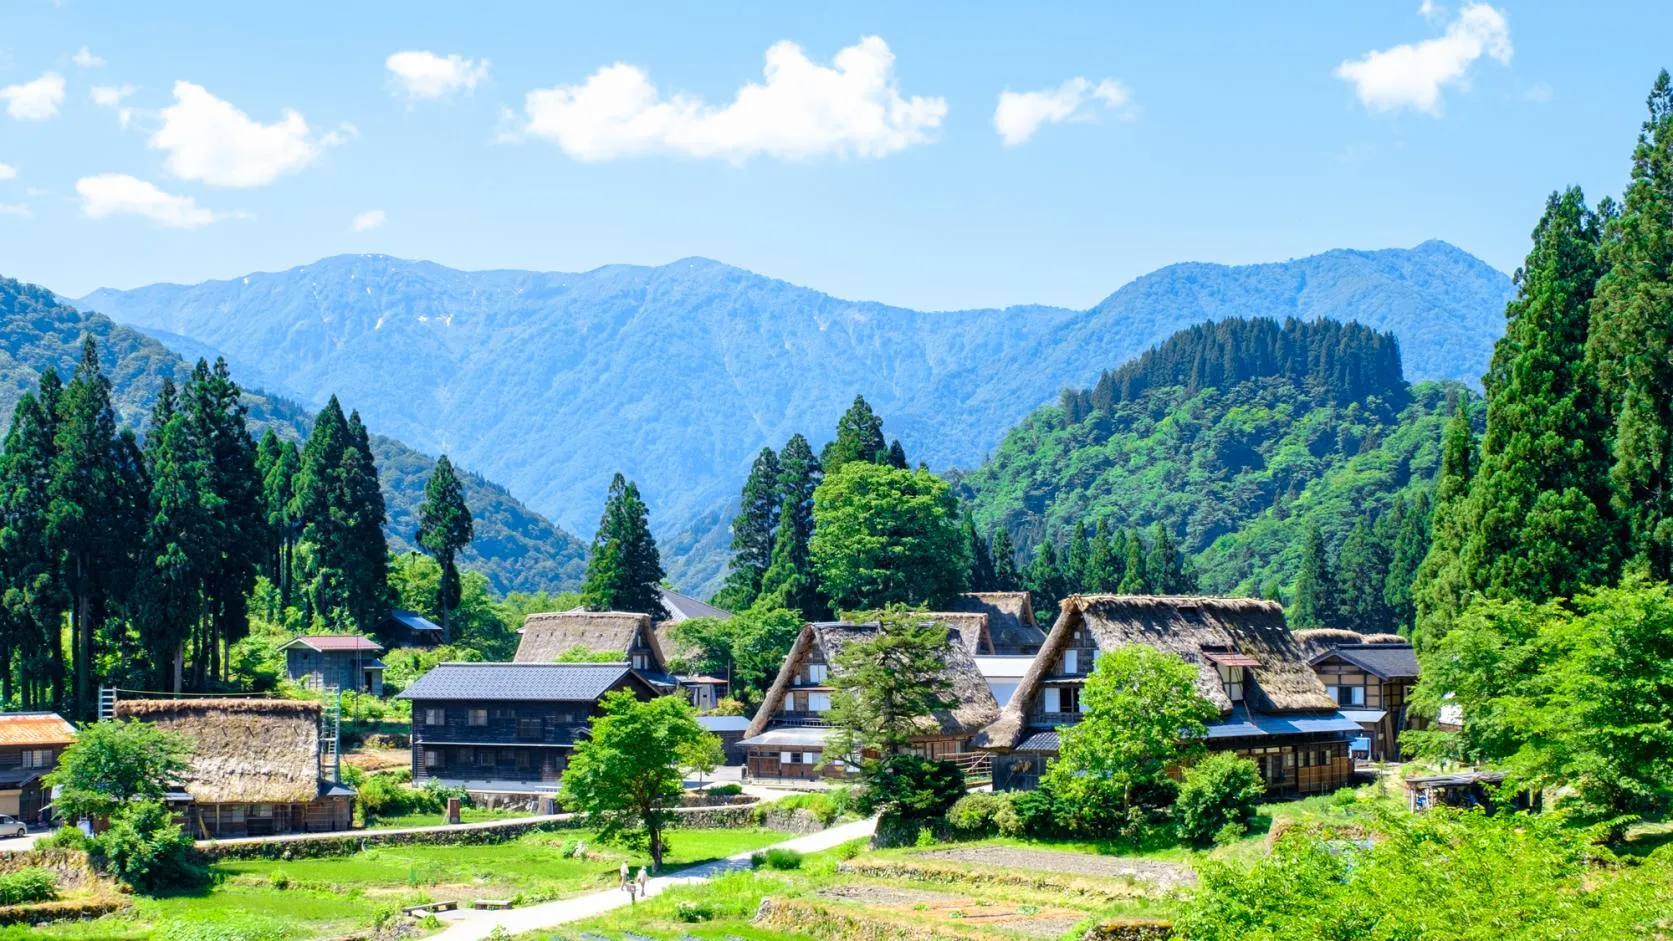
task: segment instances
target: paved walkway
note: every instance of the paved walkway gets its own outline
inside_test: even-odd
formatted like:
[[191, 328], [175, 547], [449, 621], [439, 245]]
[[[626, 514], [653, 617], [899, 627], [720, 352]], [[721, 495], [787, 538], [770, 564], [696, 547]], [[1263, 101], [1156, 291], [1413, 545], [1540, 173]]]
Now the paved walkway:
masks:
[[[505, 911], [458, 910], [437, 915], [449, 927], [426, 941], [482, 941], [499, 926], [514, 935], [590, 918], [629, 904], [626, 891], [616, 889]], [[749, 869], [749, 858], [755, 850], [680, 870], [673, 874], [650, 879], [646, 897], [656, 895], [672, 886], [696, 884], [727, 872]], [[870, 836], [875, 828], [875, 818], [838, 826], [772, 846], [812, 854], [849, 841]]]

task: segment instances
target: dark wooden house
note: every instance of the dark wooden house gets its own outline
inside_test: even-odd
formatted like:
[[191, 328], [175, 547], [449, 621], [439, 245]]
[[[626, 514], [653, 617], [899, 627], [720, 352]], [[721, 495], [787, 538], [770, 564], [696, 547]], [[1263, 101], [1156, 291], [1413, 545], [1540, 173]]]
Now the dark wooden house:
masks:
[[165, 700], [121, 700], [114, 706], [116, 719], [137, 719], [181, 734], [192, 742], [193, 749], [186, 778], [177, 782], [169, 800], [190, 836], [203, 839], [346, 830], [351, 828], [355, 790], [325, 777], [334, 770], [321, 767], [321, 703], [312, 701], [225, 698]]
[[[846, 645], [876, 638], [882, 629], [878, 623], [825, 622], [805, 624], [740, 743], [746, 754], [746, 773], [751, 779], [808, 780], [843, 777], [853, 771], [842, 756], [826, 756], [823, 749], [832, 732], [825, 715], [831, 707], [831, 667]], [[921, 718], [922, 735], [914, 739], [914, 751], [935, 759], [965, 752], [969, 738], [998, 715], [998, 707], [962, 636], [950, 627], [943, 664], [958, 705], [949, 711]]]
[[645, 700], [664, 693], [625, 663], [449, 663], [438, 664], [397, 696], [412, 701], [412, 775], [415, 782], [439, 779], [451, 785], [515, 792], [540, 793], [555, 790], [578, 739], [584, 734], [606, 693], [626, 689]]
[[1402, 761], [1399, 736], [1415, 719], [1407, 714], [1410, 696], [1419, 679], [1419, 666], [1413, 646], [1402, 636], [1387, 634], [1364, 634], [1338, 629], [1314, 629], [1294, 632], [1310, 654], [1309, 662], [1325, 686], [1327, 694], [1338, 703], [1343, 714], [1359, 723], [1364, 733], [1356, 747], [1367, 761]]
[[1032, 789], [1060, 749], [1059, 729], [1080, 721], [1080, 693], [1101, 652], [1129, 644], [1145, 644], [1177, 655], [1198, 669], [1197, 690], [1220, 710], [1221, 718], [1207, 728], [1207, 747], [1246, 756], [1258, 764], [1271, 796], [1332, 792], [1351, 781], [1354, 771], [1347, 747], [1360, 726], [1341, 714], [1306, 661], [1305, 651], [1286, 626], [1282, 609], [1276, 602], [1226, 598], [1103, 595], [1066, 598], [1056, 624], [998, 720], [976, 737], [975, 747], [992, 752], [995, 789]]
[[40, 810], [50, 799], [41, 778], [56, 767], [58, 757], [76, 738], [75, 728], [56, 713], [46, 712], [0, 713], [0, 814], [9, 815], [30, 824], [38, 822]]
[[984, 614], [988, 618], [985, 628], [989, 638], [989, 648], [972, 651], [978, 655], [1030, 656], [1038, 652], [1046, 636], [1037, 624], [1032, 606], [1031, 592], [1023, 591], [1013, 592], [977, 592], [958, 595], [949, 607], [952, 611]]
[[378, 657], [384, 649], [369, 637], [351, 634], [333, 635], [306, 635], [298, 637], [281, 647], [286, 655], [287, 676], [293, 681], [307, 688], [317, 690], [329, 687], [381, 696], [384, 665]]

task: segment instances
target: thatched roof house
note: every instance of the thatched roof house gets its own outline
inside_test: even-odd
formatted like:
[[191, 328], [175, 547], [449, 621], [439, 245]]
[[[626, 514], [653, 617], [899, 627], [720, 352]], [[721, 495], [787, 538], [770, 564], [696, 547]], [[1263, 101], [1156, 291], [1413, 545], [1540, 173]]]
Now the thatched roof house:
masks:
[[988, 621], [987, 627], [993, 648], [992, 653], [1003, 655], [1032, 655], [1038, 651], [1046, 636], [1035, 621], [1031, 593], [1025, 591], [1012, 592], [975, 592], [958, 595], [949, 607], [953, 611], [986, 614]]
[[1401, 760], [1399, 734], [1408, 728], [1423, 728], [1424, 720], [1408, 713], [1411, 692], [1419, 680], [1420, 666], [1413, 646], [1407, 639], [1391, 634], [1364, 634], [1340, 629], [1310, 629], [1294, 632], [1307, 655], [1308, 662], [1344, 714], [1360, 723], [1365, 735], [1354, 743], [1357, 754], [1372, 761]]
[[621, 661], [629, 663], [644, 676], [658, 682], [672, 683], [667, 674], [667, 660], [649, 616], [641, 613], [612, 611], [596, 612], [579, 609], [569, 611], [532, 614], [526, 617], [514, 661], [525, 663], [553, 663], [567, 651], [577, 648], [621, 654]]
[[176, 784], [199, 803], [295, 803], [312, 801], [320, 795], [319, 730], [322, 707], [319, 702], [263, 699], [204, 698], [200, 699], [118, 701], [115, 714], [118, 719], [133, 718], [187, 736], [194, 744], [187, 778]]
[[950, 637], [957, 637], [967, 653], [973, 656], [988, 656], [994, 653], [994, 645], [989, 631], [990, 616], [984, 612], [949, 611], [928, 613], [927, 617], [946, 626]]
[[1196, 668], [1196, 690], [1220, 711], [1221, 721], [1209, 727], [1210, 746], [1239, 747], [1259, 739], [1253, 753], [1264, 758], [1268, 745], [1278, 757], [1280, 743], [1317, 740], [1331, 744], [1329, 762], [1346, 761], [1345, 735], [1359, 727], [1337, 713], [1337, 705], [1308, 663], [1306, 649], [1287, 628], [1281, 606], [1266, 600], [1185, 596], [1088, 595], [1064, 599], [1059, 618], [999, 719], [976, 736], [974, 746], [999, 752], [1022, 751], [1044, 754], [1056, 752], [1057, 728], [1078, 721], [1080, 687], [1092, 672], [1098, 653], [1140, 643], [1176, 655]]
[[[848, 645], [873, 640], [883, 631], [879, 623], [820, 622], [805, 625], [792, 647], [773, 685], [768, 691], [746, 734], [750, 736], [758, 735], [769, 727], [799, 675], [805, 675], [803, 668], [810, 660], [832, 665]], [[944, 670], [958, 705], [950, 710], [922, 718], [924, 735], [970, 736], [997, 718], [999, 710], [992, 694], [961, 637], [950, 631], [945, 653]], [[824, 684], [807, 684], [828, 689]]]

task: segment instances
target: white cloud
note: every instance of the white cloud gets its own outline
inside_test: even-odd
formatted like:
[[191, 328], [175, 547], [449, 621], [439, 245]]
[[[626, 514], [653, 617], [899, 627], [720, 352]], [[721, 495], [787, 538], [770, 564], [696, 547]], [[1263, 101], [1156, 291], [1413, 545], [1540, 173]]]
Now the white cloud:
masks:
[[1005, 146], [1017, 146], [1029, 139], [1043, 124], [1090, 119], [1092, 106], [1100, 104], [1107, 109], [1118, 109], [1128, 104], [1130, 97], [1125, 87], [1114, 79], [1105, 79], [1095, 84], [1083, 77], [1074, 77], [1053, 88], [1018, 93], [1007, 90], [1000, 94], [993, 118], [993, 123]]
[[192, 197], [170, 194], [149, 182], [125, 174], [101, 174], [76, 180], [76, 191], [81, 196], [83, 213], [90, 218], [104, 218], [117, 215], [139, 215], [166, 227], [191, 228], [209, 224], [227, 216], [198, 206]]
[[363, 232], [378, 228], [384, 223], [386, 216], [384, 211], [380, 209], [374, 209], [357, 214], [352, 221], [352, 227], [355, 232]]
[[1460, 9], [1443, 36], [1368, 53], [1360, 59], [1341, 62], [1335, 76], [1352, 83], [1362, 104], [1375, 110], [1386, 111], [1409, 107], [1437, 116], [1442, 111], [1441, 93], [1442, 87], [1467, 84], [1469, 67], [1484, 55], [1508, 65], [1513, 52], [1508, 24], [1502, 11], [1483, 3], [1470, 3]]
[[426, 51], [402, 51], [390, 55], [385, 62], [392, 84], [414, 99], [436, 99], [460, 90], [473, 91], [478, 83], [487, 77], [490, 63], [486, 60], [469, 59], [453, 53], [445, 57]]
[[278, 121], [267, 125], [254, 120], [231, 104], [191, 82], [177, 81], [173, 89], [175, 103], [161, 111], [162, 126], [148, 139], [150, 148], [168, 151], [164, 169], [177, 178], [230, 187], [253, 187], [267, 184], [283, 174], [297, 172], [312, 163], [324, 149], [354, 136], [352, 125], [315, 139], [301, 114], [286, 108]]
[[63, 77], [54, 72], [49, 72], [30, 82], [0, 87], [0, 100], [6, 101], [6, 110], [11, 117], [21, 120], [44, 120], [55, 115], [64, 96], [65, 84]]
[[91, 68], [103, 66], [106, 62], [102, 58], [92, 53], [88, 46], [83, 45], [72, 58], [74, 64], [83, 68]]
[[8, 164], [0, 163], [0, 181], [15, 179], [18, 176], [16, 168]]
[[90, 90], [90, 98], [94, 104], [114, 110], [122, 127], [127, 128], [135, 110], [123, 105], [123, 101], [139, 89], [134, 86], [125, 84], [120, 86], [93, 86]]
[[1434, 0], [1422, 0], [1419, 7], [1418, 14], [1428, 20], [1433, 20], [1439, 12]]
[[785, 159], [827, 155], [881, 157], [930, 140], [948, 111], [942, 97], [902, 97], [894, 80], [894, 56], [883, 39], [871, 35], [837, 53], [830, 66], [815, 64], [795, 42], [779, 41], [765, 52], [764, 83], [745, 83], [731, 102], [721, 108], [679, 91], [663, 98], [643, 68], [621, 63], [601, 68], [581, 84], [533, 90], [526, 94], [524, 132], [552, 140], [568, 155], [581, 161], [603, 161], [631, 155], [666, 153], [739, 162], [763, 154]]
[[0, 203], [0, 215], [17, 217], [18, 218], [29, 218], [33, 216], [33, 211], [27, 204], [19, 203]]

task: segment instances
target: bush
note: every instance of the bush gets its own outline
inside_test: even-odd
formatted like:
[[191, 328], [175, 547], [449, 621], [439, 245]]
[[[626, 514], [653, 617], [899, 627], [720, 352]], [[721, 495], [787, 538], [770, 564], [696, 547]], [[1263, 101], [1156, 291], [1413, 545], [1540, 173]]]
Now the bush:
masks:
[[995, 817], [1008, 802], [1002, 795], [978, 791], [961, 798], [948, 810], [946, 818], [949, 828], [957, 835], [969, 838], [977, 838], [990, 835], [997, 830]]
[[724, 697], [717, 702], [715, 707], [709, 714], [715, 716], [740, 717], [747, 714], [747, 707], [740, 699], [729, 697]]
[[1057, 818], [1055, 802], [1049, 791], [1041, 789], [1015, 793], [1011, 800], [1011, 807], [1017, 823], [1017, 832], [1006, 835], [1039, 838], [1054, 835], [1057, 830]]
[[740, 795], [743, 791], [742, 786], [737, 784], [725, 784], [710, 787], [706, 789], [705, 793], [711, 796], [729, 797]]
[[1021, 838], [1029, 835], [1017, 807], [1017, 794], [1006, 794], [993, 813], [992, 820], [994, 828], [999, 835], [1011, 838]]
[[579, 844], [576, 839], [568, 839], [562, 845], [560, 851], [560, 857], [566, 859], [570, 859], [574, 857], [578, 848]]
[[764, 819], [765, 814], [770, 811], [789, 813], [799, 810], [806, 810], [818, 818], [822, 824], [828, 826], [839, 817], [839, 807], [831, 792], [809, 792], [785, 797], [772, 802], [763, 804], [756, 808], [756, 818], [758, 822]]
[[0, 905], [10, 905], [53, 900], [56, 896], [57, 875], [53, 871], [39, 867], [31, 867], [0, 876]]
[[765, 865], [769, 868], [779, 870], [793, 870], [802, 868], [803, 858], [801, 853], [795, 850], [780, 848], [767, 849], [763, 855]]
[[48, 836], [38, 839], [33, 846], [36, 850], [58, 849], [70, 849], [87, 851], [90, 847], [90, 839], [77, 827], [65, 824]]
[[1215, 753], [1186, 770], [1175, 808], [1177, 831], [1180, 839], [1197, 844], [1210, 843], [1226, 827], [1235, 827], [1240, 835], [1255, 814], [1256, 803], [1266, 790], [1255, 762], [1228, 752]]
[[172, 820], [172, 815], [161, 801], [135, 803], [119, 809], [111, 818], [110, 828], [92, 840], [92, 854], [97, 865], [130, 887], [148, 891], [200, 881], [203, 874], [192, 862], [193, 841]]
[[707, 903], [699, 901], [681, 900], [676, 904], [675, 915], [682, 922], [692, 923], [711, 920], [714, 916], [713, 907]]

